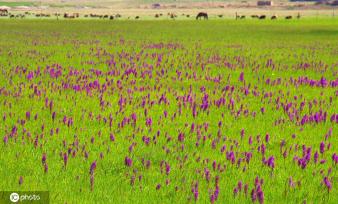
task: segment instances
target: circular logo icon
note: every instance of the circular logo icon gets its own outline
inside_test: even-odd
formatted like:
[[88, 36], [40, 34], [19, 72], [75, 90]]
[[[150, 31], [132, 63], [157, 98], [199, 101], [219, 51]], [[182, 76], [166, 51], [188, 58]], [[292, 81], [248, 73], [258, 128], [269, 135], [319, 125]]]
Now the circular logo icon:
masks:
[[19, 194], [15, 193], [12, 193], [10, 196], [10, 202], [11, 200], [14, 204], [15, 203], [19, 201]]

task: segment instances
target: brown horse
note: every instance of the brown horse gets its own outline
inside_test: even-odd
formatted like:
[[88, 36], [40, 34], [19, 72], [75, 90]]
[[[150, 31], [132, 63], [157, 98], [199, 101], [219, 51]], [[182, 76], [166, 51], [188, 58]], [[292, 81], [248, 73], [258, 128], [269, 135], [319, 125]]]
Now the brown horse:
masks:
[[198, 13], [198, 15], [196, 16], [196, 20], [203, 18], [202, 17], [207, 20], [208, 18], [208, 14], [204, 12], [202, 12]]
[[0, 13], [5, 14], [9, 13], [8, 12], [8, 10], [6, 9], [0, 9]]

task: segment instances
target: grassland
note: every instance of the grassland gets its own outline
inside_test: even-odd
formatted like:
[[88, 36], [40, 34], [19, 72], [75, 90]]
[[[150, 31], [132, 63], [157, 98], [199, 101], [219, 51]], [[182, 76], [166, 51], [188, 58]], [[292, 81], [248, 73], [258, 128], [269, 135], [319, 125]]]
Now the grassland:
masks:
[[37, 5], [33, 2], [27, 2], [23, 1], [17, 2], [0, 1], [0, 6], [6, 6], [10, 7], [21, 6], [34, 6]]
[[252, 20], [166, 21], [30, 20], [0, 20], [0, 138], [0, 190], [16, 191], [21, 190], [49, 190], [51, 203], [242, 203], [261, 202], [268, 203], [338, 203], [337, 177], [338, 115], [338, 20], [330, 18], [309, 18], [298, 20], [258, 21]]

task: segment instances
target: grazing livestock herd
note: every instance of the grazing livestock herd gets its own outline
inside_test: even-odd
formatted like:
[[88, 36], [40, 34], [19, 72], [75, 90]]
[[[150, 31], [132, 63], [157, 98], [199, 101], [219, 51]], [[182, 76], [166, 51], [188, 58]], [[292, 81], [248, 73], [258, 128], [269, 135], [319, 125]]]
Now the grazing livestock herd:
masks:
[[[45, 17], [43, 18], [48, 18], [53, 16], [57, 18], [61, 17], [61, 14], [59, 13], [50, 14], [38, 13], [25, 12], [24, 14], [14, 14], [10, 13], [7, 9], [0, 9], [0, 17], [19, 18], [25, 18], [26, 16], [30, 16], [38, 18]], [[92, 14], [86, 14], [82, 16], [85, 18], [89, 18], [108, 19], [112, 20], [122, 18], [121, 14], [110, 15], [104, 14], [94, 14], [90, 13]], [[80, 18], [80, 14], [78, 13], [64, 13], [62, 18], [69, 19], [73, 19]], [[208, 20], [208, 14], [205, 12], [199, 12], [196, 16], [196, 20], [203, 19]], [[253, 19], [258, 19], [263, 20], [268, 18], [266, 15], [251, 15], [250, 17]], [[174, 13], [171, 12], [167, 13], [167, 18], [176, 19], [178, 16]], [[246, 15], [239, 15], [236, 11], [235, 15], [235, 19], [246, 19]], [[156, 13], [153, 17], [158, 18], [165, 16], [161, 13]], [[277, 20], [278, 16], [273, 14], [270, 18], [272, 20]], [[293, 16], [290, 15], [283, 17], [287, 20], [293, 19]], [[190, 14], [184, 14], [184, 13], [180, 16], [186, 16], [184, 17], [190, 18]], [[301, 16], [299, 12], [295, 18], [300, 19]], [[140, 15], [133, 18], [137, 20], [141, 19]], [[223, 18], [223, 14], [216, 15], [218, 16], [216, 17]], [[131, 19], [130, 15], [127, 19]]]
[[[256, 19], [254, 18], [258, 19], [262, 19], [261, 20], [268, 18], [267, 17], [266, 15], [251, 15], [251, 18]], [[278, 18], [278, 16], [277, 15], [273, 15], [269, 18], [272, 20], [277, 20]], [[288, 20], [293, 18], [293, 16], [289, 15], [284, 17], [286, 18], [284, 19]], [[298, 19], [302, 18], [301, 17], [300, 13], [298, 13], [296, 17]], [[237, 12], [236, 15], [236, 21], [238, 18]], [[239, 18], [239, 19], [243, 19], [241, 18]], [[245, 16], [244, 17], [245, 19]]]

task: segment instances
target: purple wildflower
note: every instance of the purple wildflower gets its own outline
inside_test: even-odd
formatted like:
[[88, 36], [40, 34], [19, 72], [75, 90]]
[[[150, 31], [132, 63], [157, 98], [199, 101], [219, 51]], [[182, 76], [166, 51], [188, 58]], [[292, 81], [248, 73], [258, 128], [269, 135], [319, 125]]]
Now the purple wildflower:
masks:
[[23, 177], [21, 175], [19, 178], [19, 185], [22, 185], [23, 183]]
[[6, 134], [3, 139], [4, 144], [7, 145], [8, 141], [8, 136]]
[[125, 157], [125, 164], [126, 166], [131, 167], [132, 165], [132, 159], [128, 157]]
[[328, 190], [328, 192], [330, 192], [332, 188], [332, 185], [329, 179], [327, 178], [329, 177], [325, 177], [323, 180], [323, 182], [327, 188]]
[[96, 160], [91, 164], [90, 169], [90, 175], [93, 175], [96, 168], [96, 162], [97, 164]]
[[244, 72], [241, 72], [239, 77], [239, 81], [242, 82], [244, 81]]
[[63, 154], [64, 167], [66, 168], [68, 160], [68, 154], [66, 153]]
[[325, 150], [325, 144], [326, 143], [322, 142], [320, 144], [320, 153], [323, 154]]
[[43, 165], [46, 163], [46, 155], [45, 152], [42, 156], [42, 157], [41, 161]]

